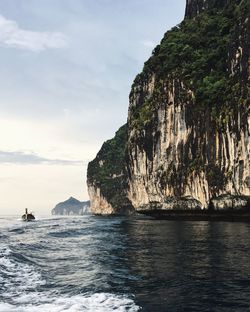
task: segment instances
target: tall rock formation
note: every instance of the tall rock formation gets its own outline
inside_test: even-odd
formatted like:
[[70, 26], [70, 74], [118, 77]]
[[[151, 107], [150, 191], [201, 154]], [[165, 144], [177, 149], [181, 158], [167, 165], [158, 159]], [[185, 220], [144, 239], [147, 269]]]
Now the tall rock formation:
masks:
[[[123, 140], [124, 153], [120, 160], [122, 172], [126, 172], [120, 182], [124, 183], [123, 195], [136, 210], [161, 209], [192, 209], [214, 207], [227, 208], [230, 204], [245, 207], [249, 206], [250, 186], [250, 114], [249, 91], [249, 46], [250, 12], [248, 0], [187, 0], [185, 19], [181, 24], [166, 33], [160, 44], [155, 48], [151, 57], [145, 64], [142, 73], [137, 76], [132, 86], [128, 115], [127, 138]], [[93, 176], [90, 172], [88, 178], [91, 202], [95, 202], [100, 195], [106, 199], [104, 206], [99, 206], [99, 214], [109, 205], [109, 211], [114, 211], [112, 203], [104, 194], [102, 187], [97, 190]], [[114, 160], [116, 155], [113, 149]]]

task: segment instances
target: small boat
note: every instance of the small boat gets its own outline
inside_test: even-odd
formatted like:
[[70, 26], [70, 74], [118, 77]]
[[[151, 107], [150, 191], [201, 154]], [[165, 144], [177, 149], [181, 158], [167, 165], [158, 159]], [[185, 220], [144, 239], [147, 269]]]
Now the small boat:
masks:
[[28, 213], [28, 209], [26, 207], [25, 212], [26, 213], [22, 215], [22, 220], [25, 221], [30, 221], [35, 220], [35, 218], [33, 214], [32, 213]]

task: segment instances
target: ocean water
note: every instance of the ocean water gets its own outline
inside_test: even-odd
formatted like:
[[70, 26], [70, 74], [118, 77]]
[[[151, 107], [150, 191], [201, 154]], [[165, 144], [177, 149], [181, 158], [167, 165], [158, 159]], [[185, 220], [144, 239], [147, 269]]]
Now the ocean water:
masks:
[[0, 312], [36, 312], [125, 311], [148, 311], [152, 312], [171, 311], [250, 311], [250, 223], [157, 221], [146, 218], [106, 217], [84, 216], [85, 217], [44, 218], [28, 224], [14, 218], [0, 218]]

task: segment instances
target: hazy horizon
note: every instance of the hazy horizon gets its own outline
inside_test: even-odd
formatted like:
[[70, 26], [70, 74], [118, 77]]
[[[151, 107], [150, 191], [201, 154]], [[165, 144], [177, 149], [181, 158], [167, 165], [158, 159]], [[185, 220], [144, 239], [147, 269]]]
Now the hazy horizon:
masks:
[[82, 201], [88, 199], [86, 183], [86, 171], [88, 162], [94, 158], [104, 141], [113, 137], [116, 130], [126, 122], [130, 87], [136, 75], [142, 70], [143, 64], [149, 57], [153, 49], [160, 41], [166, 31], [183, 20], [186, 1], [157, 0], [153, 2], [148, 0], [98, 0], [94, 1], [86, 0], [57, 0], [53, 1], [15, 0], [10, 1], [0, 0], [0, 22], [1, 78], [0, 88], [2, 96], [0, 106], [1, 117], [0, 128], [0, 138], [2, 143], [0, 153], [0, 191], [0, 215], [20, 215], [26, 206], [37, 214], [48, 214], [57, 203], [65, 200], [72, 196]]

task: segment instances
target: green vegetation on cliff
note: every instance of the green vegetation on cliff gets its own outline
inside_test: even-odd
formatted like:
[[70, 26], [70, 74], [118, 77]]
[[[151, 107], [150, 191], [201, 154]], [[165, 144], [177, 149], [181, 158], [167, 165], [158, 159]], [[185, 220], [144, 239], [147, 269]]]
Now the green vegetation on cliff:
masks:
[[102, 146], [95, 159], [89, 163], [88, 168], [87, 176], [89, 185], [93, 185], [101, 190], [102, 196], [106, 198], [113, 208], [122, 211], [122, 209], [126, 210], [131, 208], [130, 203], [126, 196], [125, 191], [127, 188], [127, 174], [125, 162], [125, 152], [127, 141], [127, 123], [116, 132], [116, 133], [114, 138], [105, 142]]
[[[185, 88], [193, 92], [194, 96], [195, 105], [194, 109], [202, 114], [209, 110], [216, 127], [221, 128], [228, 122], [228, 118], [233, 115], [233, 110], [235, 107], [234, 96], [237, 100], [237, 105], [247, 105], [246, 96], [241, 96], [244, 92], [241, 85], [231, 76], [228, 61], [228, 52], [232, 41], [237, 34], [239, 25], [245, 22], [249, 14], [250, 1], [246, 0], [242, 0], [239, 4], [233, 2], [225, 8], [220, 10], [216, 9], [207, 10], [193, 19], [186, 19], [179, 25], [166, 33], [160, 44], [154, 50], [151, 58], [145, 63], [143, 72], [136, 77], [134, 84], [135, 85], [146, 79], [153, 73], [155, 74], [155, 87], [152, 96], [143, 102], [141, 106], [137, 107], [133, 115], [133, 126], [139, 129], [143, 129], [147, 125], [158, 108], [159, 100], [159, 96], [164, 94], [164, 82], [167, 80], [179, 79], [184, 83]], [[180, 99], [184, 102], [189, 100], [186, 93], [180, 94]]]
[[123, 205], [132, 206], [127, 196], [129, 196], [136, 210], [142, 203], [159, 201], [160, 205], [166, 201], [166, 197], [181, 198], [188, 192], [206, 207], [210, 200], [223, 193], [238, 194], [248, 194], [250, 189], [249, 164], [249, 120], [250, 107], [249, 102], [249, 54], [250, 4], [249, 0], [218, 0], [214, 1], [198, 0], [191, 0], [187, 2], [188, 9], [185, 20], [180, 24], [167, 32], [161, 42], [154, 50], [151, 57], [145, 64], [142, 72], [136, 78], [131, 89], [128, 123], [117, 132], [115, 138], [105, 143], [94, 161], [89, 164], [88, 173], [88, 184], [97, 188], [115, 210], [120, 212]]
[[94, 160], [89, 163], [88, 172], [88, 178], [91, 183], [95, 181], [99, 184], [105, 184], [109, 180], [115, 175], [119, 175], [123, 174], [124, 169], [125, 147], [127, 139], [127, 125], [124, 125], [117, 131], [115, 137], [112, 139], [107, 141], [103, 144], [101, 149]]

